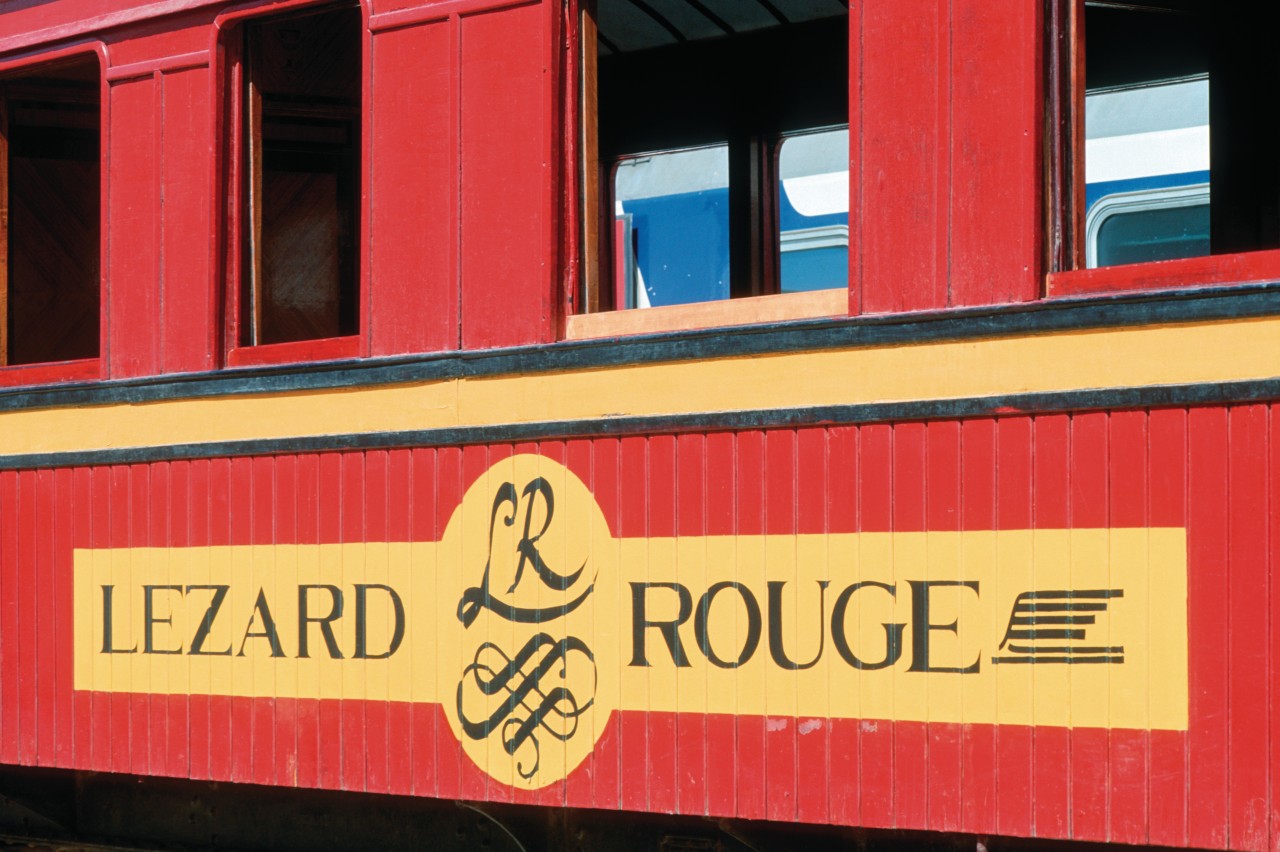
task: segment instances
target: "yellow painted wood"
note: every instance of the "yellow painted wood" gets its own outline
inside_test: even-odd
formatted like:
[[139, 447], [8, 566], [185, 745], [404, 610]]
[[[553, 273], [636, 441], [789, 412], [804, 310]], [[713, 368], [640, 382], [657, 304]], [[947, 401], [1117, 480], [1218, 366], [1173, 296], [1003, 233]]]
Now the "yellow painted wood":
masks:
[[335, 390], [46, 410], [0, 412], [0, 455], [59, 452], [375, 432], [694, 413], [1001, 396], [1011, 394], [1266, 379], [1280, 376], [1280, 319], [1264, 319], [1034, 335], [998, 339], [850, 349], [583, 370], [540, 375], [512, 375], [349, 390]]

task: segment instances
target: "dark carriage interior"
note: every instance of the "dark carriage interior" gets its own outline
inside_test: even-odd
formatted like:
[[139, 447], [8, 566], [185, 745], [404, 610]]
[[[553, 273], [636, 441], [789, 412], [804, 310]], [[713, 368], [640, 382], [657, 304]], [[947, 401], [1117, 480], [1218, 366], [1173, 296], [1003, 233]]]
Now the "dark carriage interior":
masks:
[[[612, 170], [623, 158], [706, 146], [727, 145], [730, 295], [737, 297], [777, 292], [777, 155], [785, 135], [848, 125], [848, 3], [841, 0], [598, 0], [585, 25], [597, 27], [597, 50], [584, 57], [587, 81], [594, 79], [592, 64], [598, 63], [598, 94], [588, 81], [584, 123], [598, 131], [598, 146], [587, 138], [587, 219], [596, 218], [604, 245], [598, 253], [606, 257], [613, 209]], [[600, 287], [597, 308], [608, 309], [610, 287]]]

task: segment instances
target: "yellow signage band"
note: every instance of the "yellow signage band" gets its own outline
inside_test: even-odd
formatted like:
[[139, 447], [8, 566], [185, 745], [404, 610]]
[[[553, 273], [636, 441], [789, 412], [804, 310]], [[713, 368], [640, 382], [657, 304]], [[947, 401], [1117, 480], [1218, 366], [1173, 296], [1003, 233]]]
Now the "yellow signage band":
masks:
[[469, 488], [440, 541], [75, 550], [75, 688], [106, 692], [344, 699], [440, 703], [471, 759], [503, 782], [533, 788], [561, 777], [586, 757], [614, 709], [801, 717], [1175, 730], [1187, 730], [1186, 533], [1180, 528], [1077, 529], [614, 538], [591, 492], [573, 473], [543, 456], [521, 455], [499, 462]]

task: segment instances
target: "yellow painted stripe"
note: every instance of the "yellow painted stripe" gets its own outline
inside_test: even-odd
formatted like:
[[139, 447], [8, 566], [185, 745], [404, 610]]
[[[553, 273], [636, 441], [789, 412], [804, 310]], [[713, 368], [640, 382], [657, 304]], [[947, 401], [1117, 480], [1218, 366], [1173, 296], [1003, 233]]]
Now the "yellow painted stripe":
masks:
[[198, 443], [660, 415], [1000, 396], [1013, 394], [1266, 379], [1280, 376], [1280, 318], [1267, 318], [1164, 326], [1031, 335], [996, 339], [943, 342], [587, 369], [547, 374], [468, 378], [394, 386], [99, 406], [89, 418], [82, 409], [15, 411], [0, 414], [0, 455], [46, 453]]
[[[592, 608], [576, 631], [595, 652], [603, 708], [782, 716], [1185, 730], [1187, 723], [1186, 569], [1185, 532], [1180, 529], [1064, 530], [632, 539], [615, 542], [615, 573], [597, 575]], [[455, 613], [468, 582], [456, 570], [458, 547], [448, 542], [75, 551], [75, 688], [112, 692], [448, 702], [480, 641], [487, 638], [512, 652], [520, 647], [519, 629], [503, 621], [464, 630]], [[1019, 593], [1055, 589], [1121, 589], [1124, 595], [1108, 602], [1081, 640], [1060, 645], [1123, 647], [1122, 665], [994, 665]], [[687, 665], [680, 665], [659, 628], [636, 629], [636, 594], [642, 595], [644, 620], [657, 623], [678, 617], [681, 585], [695, 606], [716, 583], [742, 583], [759, 607], [760, 631], [752, 641], [742, 594], [729, 588], [713, 596], [707, 611], [706, 641], [718, 660], [733, 663], [750, 648], [749, 659], [735, 667], [711, 665], [691, 615], [676, 630]], [[356, 584], [366, 585], [363, 628], [366, 655], [390, 650], [395, 620], [389, 587], [403, 603], [404, 641], [388, 659], [355, 659], [359, 626]], [[312, 619], [333, 613], [336, 588], [342, 599], [341, 615], [333, 623], [334, 659], [317, 622], [307, 625], [308, 658], [300, 658], [299, 589], [305, 586]], [[913, 646], [918, 596], [910, 581], [962, 581], [976, 586], [937, 585], [929, 594], [929, 653]], [[858, 670], [842, 654], [834, 635], [863, 663], [884, 662], [891, 625], [903, 625], [899, 658], [882, 669]], [[818, 664], [793, 672], [778, 664], [769, 635], [771, 616], [780, 616], [781, 653], [792, 662]], [[849, 595], [839, 627], [833, 627], [839, 594], [858, 581], [876, 581], [896, 589], [867, 588]], [[195, 638], [220, 584], [229, 588], [203, 642]], [[273, 658], [258, 595], [273, 621], [281, 655]], [[770, 613], [768, 584], [783, 581], [782, 609]], [[936, 669], [975, 667], [970, 674], [920, 671], [921, 663]], [[830, 583], [820, 601], [819, 580]]]

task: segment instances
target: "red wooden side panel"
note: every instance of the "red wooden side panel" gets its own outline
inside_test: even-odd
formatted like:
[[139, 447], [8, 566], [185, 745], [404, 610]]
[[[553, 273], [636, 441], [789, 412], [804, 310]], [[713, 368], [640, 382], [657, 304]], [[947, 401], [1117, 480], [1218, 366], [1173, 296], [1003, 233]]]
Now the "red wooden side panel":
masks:
[[[369, 261], [373, 271], [368, 308], [370, 354], [379, 355], [455, 349], [459, 341], [458, 238], [458, 56], [456, 19], [445, 19], [376, 33], [371, 40], [372, 72], [369, 147]], [[478, 239], [481, 246], [498, 247], [487, 239]], [[485, 103], [478, 99], [472, 108], [485, 109]], [[523, 132], [513, 136], [527, 142]]]
[[[161, 369], [167, 372], [191, 372], [215, 368], [218, 362], [218, 302], [221, 297], [220, 285], [212, 276], [216, 251], [214, 153], [218, 145], [215, 133], [215, 112], [208, 101], [212, 91], [208, 66], [166, 73], [159, 76], [162, 143], [160, 173], [161, 228], [159, 283], [163, 325], [161, 329]], [[147, 282], [116, 279], [114, 287], [127, 289]]]
[[461, 308], [463, 348], [479, 348], [549, 341], [556, 331], [552, 279], [555, 251], [549, 213], [551, 195], [551, 100], [554, 89], [548, 40], [548, 8], [542, 2], [463, 16], [460, 22], [461, 66]]
[[1230, 617], [1226, 664], [1229, 685], [1227, 693], [1228, 721], [1228, 843], [1240, 849], [1263, 849], [1269, 838], [1267, 811], [1269, 777], [1267, 755], [1271, 713], [1268, 684], [1275, 680], [1266, 637], [1270, 628], [1268, 601], [1264, 591], [1269, 583], [1267, 551], [1271, 506], [1268, 499], [1267, 466], [1268, 410], [1264, 405], [1243, 405], [1230, 410], [1228, 463], [1231, 498], [1228, 533], [1229, 547], [1226, 579]]
[[1040, 295], [1041, 219], [1040, 214], [1042, 98], [1041, 94], [1043, 13], [1039, 4], [1024, 3], [1008, 6], [977, 0], [958, 0], [951, 4], [950, 32], [951, 152], [952, 183], [945, 199], [950, 217], [948, 305], [979, 305], [1032, 300]]
[[1011, 9], [977, 0], [941, 4], [911, 0], [874, 0], [861, 4], [860, 31], [853, 36], [861, 64], [852, 72], [855, 125], [860, 130], [853, 190], [860, 226], [854, 253], [861, 263], [861, 310], [873, 313], [1031, 300], [1040, 294], [1041, 9], [1030, 2]]
[[[1151, 733], [1151, 752], [1149, 772], [1149, 841], [1157, 845], [1181, 845], [1187, 843], [1187, 820], [1190, 786], [1188, 782], [1187, 736], [1179, 732], [1159, 731]], [[1148, 461], [1150, 521], [1155, 526], [1174, 526], [1187, 523], [1188, 511], [1187, 465], [1165, 465], [1161, 459], [1187, 457], [1187, 413], [1183, 410], [1168, 409], [1151, 412], [1149, 419], [1149, 456]]]
[[[1273, 580], [1276, 421], [1270, 406], [1239, 407], [1026, 416], [939, 422], [549, 441], [514, 445], [333, 453], [0, 473], [0, 760], [10, 763], [482, 800], [1025, 836], [1249, 849], [1275, 848]], [[770, 690], [763, 713], [736, 715], [659, 710], [656, 673], [647, 692], [606, 718], [595, 749], [577, 771], [538, 791], [516, 791], [490, 776], [461, 748], [427, 677], [420, 700], [304, 699], [266, 681], [270, 697], [164, 696], [157, 690], [78, 692], [73, 681], [70, 603], [74, 548], [200, 548], [222, 545], [413, 543], [425, 553], [440, 541], [464, 494], [498, 459], [540, 453], [569, 467], [591, 490], [614, 538], [648, 539], [654, 553], [673, 537], [771, 536], [778, 547], [796, 547], [793, 536], [926, 531], [925, 549], [956, 531], [1188, 529], [1189, 731], [1161, 731], [797, 715], [784, 691]], [[817, 646], [807, 628], [815, 596], [784, 597], [781, 614], [803, 625], [790, 657], [807, 661]], [[678, 575], [698, 596], [713, 571], [694, 558]], [[1113, 706], [1144, 684], [1113, 681], [1108, 690], [1084, 698]], [[441, 565], [413, 576], [415, 594], [437, 594]], [[951, 704], [957, 689], [944, 678], [929, 682], [929, 701]], [[909, 677], [903, 669], [879, 674], [901, 696]], [[120, 598], [119, 617], [138, 619], [137, 605]], [[765, 676], [770, 687], [791, 684], [782, 668]], [[434, 672], [435, 658], [414, 661], [414, 671]], [[758, 653], [774, 653], [766, 632]]]
[[875, 0], [862, 4], [860, 120], [864, 131], [861, 143], [861, 223], [859, 245], [862, 257], [862, 310], [872, 313], [941, 307], [947, 304], [948, 223], [946, 217], [950, 177], [946, 150], [948, 135], [946, 121], [950, 106], [945, 83], [949, 70], [947, 29], [950, 5], [924, 0]]
[[158, 173], [162, 150], [158, 128], [160, 108], [159, 87], [151, 76], [111, 84], [110, 89], [107, 164], [107, 216], [108, 252], [106, 260], [107, 359], [109, 376], [116, 378], [154, 374], [160, 368], [160, 335], [163, 324], [158, 298], [160, 243]]
[[1188, 612], [1188, 647], [1218, 649], [1211, 665], [1191, 666], [1189, 677], [1190, 716], [1196, 723], [1188, 733], [1188, 841], [1192, 846], [1220, 847], [1229, 843], [1227, 833], [1230, 778], [1228, 762], [1228, 667], [1222, 664], [1229, 641], [1230, 614], [1228, 596], [1223, 594], [1229, 561], [1229, 447], [1226, 409], [1209, 408], [1190, 411], [1188, 427], [1188, 556], [1191, 563], [1215, 568], [1188, 573], [1188, 599], [1197, 603]]

